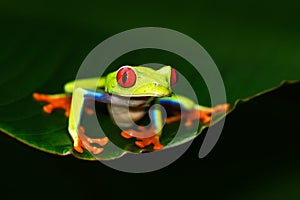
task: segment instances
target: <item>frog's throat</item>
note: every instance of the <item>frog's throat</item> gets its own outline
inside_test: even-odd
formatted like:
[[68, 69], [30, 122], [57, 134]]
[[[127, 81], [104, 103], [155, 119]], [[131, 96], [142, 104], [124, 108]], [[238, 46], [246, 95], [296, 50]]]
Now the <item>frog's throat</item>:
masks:
[[145, 96], [141, 97], [130, 97], [118, 95], [111, 95], [110, 100], [111, 101], [111, 105], [117, 106], [130, 107], [145, 107], [150, 105], [151, 103], [155, 98], [155, 97], [150, 96], [150, 97]]

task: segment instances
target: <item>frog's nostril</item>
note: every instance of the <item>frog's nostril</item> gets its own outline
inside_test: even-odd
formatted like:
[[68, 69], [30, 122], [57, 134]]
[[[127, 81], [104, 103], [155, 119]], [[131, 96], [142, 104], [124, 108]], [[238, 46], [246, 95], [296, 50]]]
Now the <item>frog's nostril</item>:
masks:
[[158, 83], [156, 82], [153, 83], [154, 86], [158, 86]]

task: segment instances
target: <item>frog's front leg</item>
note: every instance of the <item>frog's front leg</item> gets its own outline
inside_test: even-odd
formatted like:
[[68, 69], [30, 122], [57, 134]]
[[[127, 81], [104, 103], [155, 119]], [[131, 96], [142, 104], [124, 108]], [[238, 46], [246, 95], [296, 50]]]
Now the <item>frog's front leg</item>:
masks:
[[197, 105], [195, 105], [193, 109], [187, 112], [183, 113], [182, 117], [186, 120], [185, 122], [185, 126], [191, 126], [194, 120], [199, 120], [204, 124], [208, 124], [212, 119], [212, 115], [215, 114], [221, 114], [227, 112], [230, 106], [228, 105], [230, 104], [220, 104], [210, 108], [208, 108]]
[[61, 109], [65, 110], [65, 116], [68, 117], [70, 113], [71, 97], [71, 95], [65, 94], [61, 94], [49, 95], [37, 93], [33, 93], [33, 98], [38, 101], [45, 102], [49, 103], [48, 104], [43, 106], [44, 113], [45, 112], [50, 114], [53, 110], [57, 109]]
[[171, 107], [174, 111], [173, 110], [174, 115], [167, 118], [166, 121], [167, 124], [182, 120], [180, 119], [184, 119], [185, 121], [185, 126], [191, 126], [195, 120], [201, 121], [201, 123], [206, 124], [208, 124], [212, 119], [212, 115], [215, 114], [222, 114], [228, 111], [229, 107], [230, 107], [229, 104], [220, 104], [214, 107], [210, 108], [202, 106], [196, 104], [191, 100], [183, 96], [178, 95], [174, 95], [170, 97], [168, 97], [160, 98], [160, 104], [167, 107]]
[[102, 153], [103, 149], [104, 148], [95, 146], [92, 144], [97, 144], [101, 146], [103, 146], [108, 142], [108, 138], [107, 137], [101, 138], [91, 138], [86, 135], [84, 129], [80, 124], [86, 100], [90, 99], [101, 102], [106, 103], [110, 102], [110, 96], [107, 94], [103, 92], [97, 92], [84, 89], [80, 88], [76, 88], [74, 92], [72, 98], [69, 121], [69, 127], [68, 127], [70, 135], [71, 135], [74, 142], [74, 149], [80, 153], [82, 153], [84, 148], [91, 152], [95, 154]]
[[163, 148], [163, 146], [160, 142], [160, 137], [162, 133], [163, 123], [164, 119], [163, 118], [161, 107], [159, 104], [154, 104], [149, 111], [150, 121], [151, 119], [151, 124], [147, 126], [137, 126], [137, 128], [124, 131], [121, 132], [122, 137], [126, 138], [127, 139], [135, 137], [138, 140], [134, 143], [141, 148], [144, 148], [150, 145], [153, 145], [153, 150], [158, 150]]
[[95, 153], [93, 154], [98, 154], [102, 152], [105, 149], [101, 147], [96, 147], [90, 144], [98, 144], [101, 146], [103, 146], [107, 144], [108, 143], [108, 139], [107, 137], [101, 138], [92, 138], [88, 137], [85, 133], [85, 130], [83, 126], [79, 126], [78, 131], [78, 135], [80, 139], [78, 139], [77, 144], [76, 146], [74, 141], [74, 149], [80, 153], [84, 152], [83, 151], [82, 147], [83, 147], [89, 151]]
[[198, 105], [195, 105], [193, 109], [189, 110], [185, 110], [181, 113], [179, 112], [174, 114], [176, 115], [169, 117], [166, 119], [166, 123], [168, 124], [184, 119], [185, 121], [184, 125], [187, 126], [187, 127], [192, 125], [194, 120], [199, 120], [204, 124], [208, 124], [212, 119], [212, 115], [215, 114], [219, 113], [220, 114], [225, 113], [229, 108], [229, 104], [221, 104], [214, 107], [210, 108], [203, 107]]

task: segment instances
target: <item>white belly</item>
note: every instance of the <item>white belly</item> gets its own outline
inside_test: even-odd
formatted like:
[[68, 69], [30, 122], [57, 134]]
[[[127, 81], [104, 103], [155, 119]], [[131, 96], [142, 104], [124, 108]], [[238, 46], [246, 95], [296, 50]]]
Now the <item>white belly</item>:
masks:
[[134, 123], [140, 120], [140, 119], [144, 117], [148, 110], [146, 105], [147, 101], [147, 99], [143, 98], [132, 98], [116, 96], [112, 96], [111, 104], [108, 104], [108, 110], [113, 121], [121, 128], [127, 128], [132, 126], [136, 124]]

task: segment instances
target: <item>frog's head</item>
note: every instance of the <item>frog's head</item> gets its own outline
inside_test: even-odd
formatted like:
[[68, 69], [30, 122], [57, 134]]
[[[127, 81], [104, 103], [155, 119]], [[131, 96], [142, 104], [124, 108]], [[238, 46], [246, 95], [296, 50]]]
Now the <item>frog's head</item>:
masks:
[[169, 66], [162, 67], [158, 71], [147, 67], [139, 66], [135, 67], [129, 66], [123, 66], [116, 71], [108, 74], [105, 85], [105, 91], [109, 92], [109, 93], [118, 95], [122, 96], [137, 97], [159, 97], [170, 96], [172, 92], [171, 87], [173, 85], [176, 83], [177, 75], [175, 70]]

